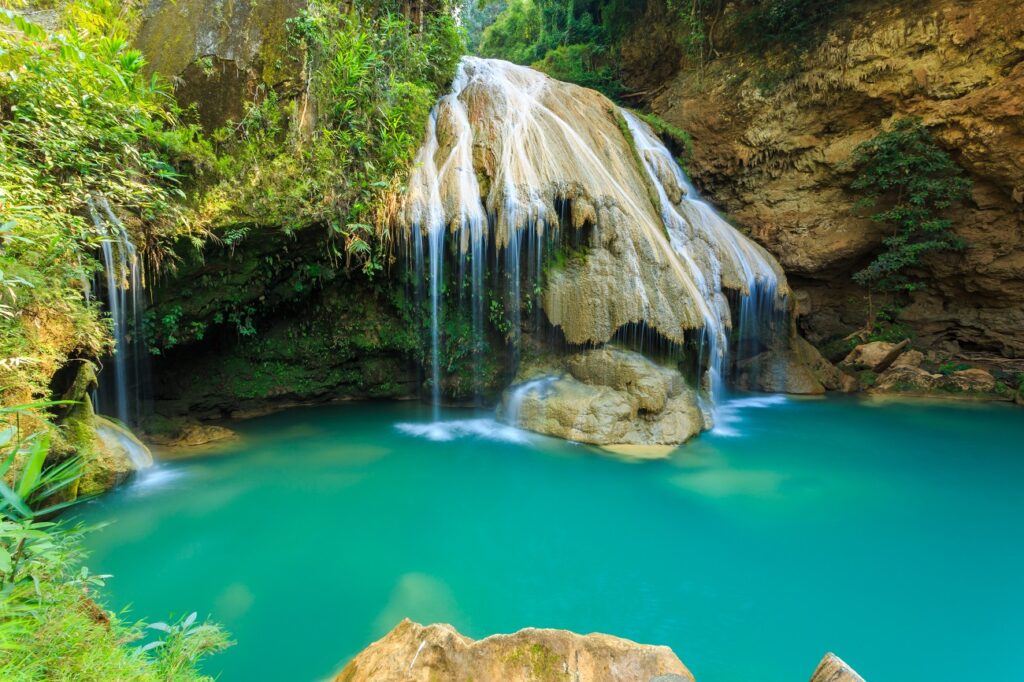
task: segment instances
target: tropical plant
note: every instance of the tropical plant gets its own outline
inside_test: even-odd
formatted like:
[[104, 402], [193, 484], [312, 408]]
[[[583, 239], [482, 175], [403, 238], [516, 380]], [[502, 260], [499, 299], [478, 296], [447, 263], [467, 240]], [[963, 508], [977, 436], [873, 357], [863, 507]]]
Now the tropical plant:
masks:
[[0, 417], [14, 422], [0, 431], [0, 679], [16, 682], [49, 679], [199, 682], [208, 679], [195, 670], [200, 658], [230, 646], [228, 638], [218, 626], [208, 623], [197, 624], [194, 613], [176, 624], [154, 623], [148, 629], [164, 633], [164, 638], [135, 649], [126, 645], [145, 635], [145, 624], [127, 625], [101, 609], [90, 595], [112, 576], [93, 574], [82, 564], [81, 542], [85, 529], [50, 520], [54, 514], [84, 500], [65, 495], [78, 482], [82, 469], [76, 457], [54, 465], [46, 462], [50, 442], [46, 428], [24, 431], [20, 418], [32, 410], [49, 407], [59, 403], [40, 403], [0, 408]]
[[873, 326], [875, 314], [872, 295], [880, 292], [894, 294], [917, 291], [927, 286], [920, 267], [925, 256], [936, 253], [962, 251], [967, 245], [955, 232], [947, 211], [956, 203], [970, 198], [971, 185], [948, 154], [942, 149], [921, 122], [915, 119], [900, 119], [890, 128], [858, 146], [853, 152], [852, 163], [858, 173], [850, 187], [862, 196], [856, 207], [881, 209], [869, 215], [871, 220], [887, 227], [889, 234], [883, 240], [883, 249], [868, 265], [854, 274], [853, 279], [868, 291], [868, 327]]
[[0, 9], [0, 381], [2, 397], [11, 405], [46, 394], [49, 379], [72, 352], [100, 356], [109, 346], [109, 331], [95, 303], [88, 301], [88, 283], [99, 266], [92, 255], [106, 235], [90, 219], [89, 202], [102, 197], [119, 214], [154, 267], [166, 256], [162, 236], [190, 230], [187, 212], [182, 207], [181, 169], [201, 167], [209, 154], [194, 128], [178, 125], [174, 103], [160, 79], [143, 77], [144, 58], [130, 44], [131, 5], [111, 0], [72, 0], [59, 6], [56, 29], [48, 29], [9, 9]]
[[221, 220], [233, 225], [251, 223], [280, 225], [287, 233], [313, 225], [327, 227], [327, 248], [334, 259], [344, 261], [346, 269], [357, 265], [370, 277], [387, 265], [390, 243], [388, 212], [401, 188], [425, 129], [428, 114], [437, 97], [449, 86], [464, 45], [451, 15], [444, 11], [427, 17], [421, 27], [406, 18], [386, 1], [342, 10], [334, 3], [314, 2], [287, 23], [291, 59], [303, 68], [308, 82], [307, 94], [299, 101], [283, 101], [273, 92], [265, 92], [250, 105], [241, 121], [228, 124], [213, 135], [220, 153], [220, 169], [223, 180], [207, 197], [229, 211]]

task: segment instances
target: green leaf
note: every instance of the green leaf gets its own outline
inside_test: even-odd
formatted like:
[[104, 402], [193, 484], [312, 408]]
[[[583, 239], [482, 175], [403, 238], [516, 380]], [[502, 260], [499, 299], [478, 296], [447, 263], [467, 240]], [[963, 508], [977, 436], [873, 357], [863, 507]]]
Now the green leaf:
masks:
[[44, 462], [48, 453], [50, 440], [48, 434], [33, 443], [29, 451], [27, 460], [17, 482], [17, 493], [22, 499], [26, 499], [37, 486], [39, 482]]
[[25, 518], [30, 518], [33, 514], [31, 510], [25, 503], [23, 499], [13, 490], [0, 480], [0, 495], [6, 502], [9, 505], [15, 509]]

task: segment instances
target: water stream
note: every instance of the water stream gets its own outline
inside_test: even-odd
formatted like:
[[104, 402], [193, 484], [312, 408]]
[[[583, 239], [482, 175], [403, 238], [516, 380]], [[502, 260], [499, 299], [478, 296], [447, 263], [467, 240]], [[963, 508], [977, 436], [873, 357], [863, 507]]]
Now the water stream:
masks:
[[111, 317], [115, 349], [100, 376], [96, 405], [98, 412], [114, 417], [124, 424], [137, 424], [144, 408], [149, 376], [148, 352], [145, 346], [143, 327], [145, 304], [141, 258], [127, 230], [104, 197], [100, 196], [90, 200], [88, 205], [93, 224], [101, 238], [101, 254], [103, 262], [103, 280], [95, 286]]

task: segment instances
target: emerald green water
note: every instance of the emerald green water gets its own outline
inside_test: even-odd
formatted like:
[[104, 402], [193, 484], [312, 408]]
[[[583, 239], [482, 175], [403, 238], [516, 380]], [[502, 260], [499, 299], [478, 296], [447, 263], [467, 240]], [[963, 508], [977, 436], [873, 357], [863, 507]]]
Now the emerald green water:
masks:
[[725, 433], [706, 434], [665, 462], [632, 463], [596, 455], [586, 447], [530, 436], [454, 410], [442, 416], [458, 423], [415, 434], [430, 418], [429, 408], [396, 404], [365, 404], [297, 410], [238, 425], [245, 438], [227, 454], [162, 464], [135, 483], [85, 508], [87, 521], [113, 523], [90, 537], [92, 570], [113, 575], [106, 606], [155, 620], [196, 609], [225, 624], [239, 643], [206, 666], [224, 680], [321, 680], [405, 616], [424, 622], [446, 621], [473, 637], [536, 626], [603, 632], [672, 647], [702, 682], [796, 682], [807, 680], [824, 651], [835, 650], [872, 682], [944, 679], [1019, 682], [1024, 625], [1024, 410], [1006, 407], [875, 404], [842, 399], [808, 401], [758, 398], [728, 405]]

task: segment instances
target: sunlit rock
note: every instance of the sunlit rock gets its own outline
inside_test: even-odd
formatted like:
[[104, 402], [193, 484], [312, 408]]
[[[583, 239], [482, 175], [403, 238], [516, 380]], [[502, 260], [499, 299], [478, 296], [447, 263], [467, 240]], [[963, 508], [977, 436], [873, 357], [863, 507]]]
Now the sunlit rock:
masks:
[[335, 677], [335, 682], [432, 682], [436, 680], [500, 680], [504, 682], [551, 682], [567, 680], [585, 680], [589, 682], [648, 682], [661, 676], [680, 682], [693, 682], [693, 676], [668, 647], [644, 645], [603, 634], [578, 635], [569, 631], [527, 628], [511, 635], [495, 635], [479, 640], [473, 640], [458, 633], [452, 626], [440, 624], [424, 626], [405, 619], [383, 638], [363, 650]]
[[865, 682], [863, 678], [859, 675], [847, 664], [834, 654], [828, 653], [821, 661], [812, 677], [810, 682]]
[[564, 359], [564, 374], [514, 385], [506, 392], [501, 412], [509, 423], [543, 434], [600, 446], [674, 446], [682, 443], [710, 426], [710, 421], [701, 408], [697, 393], [677, 370], [659, 366], [638, 353], [605, 348], [579, 353]]

